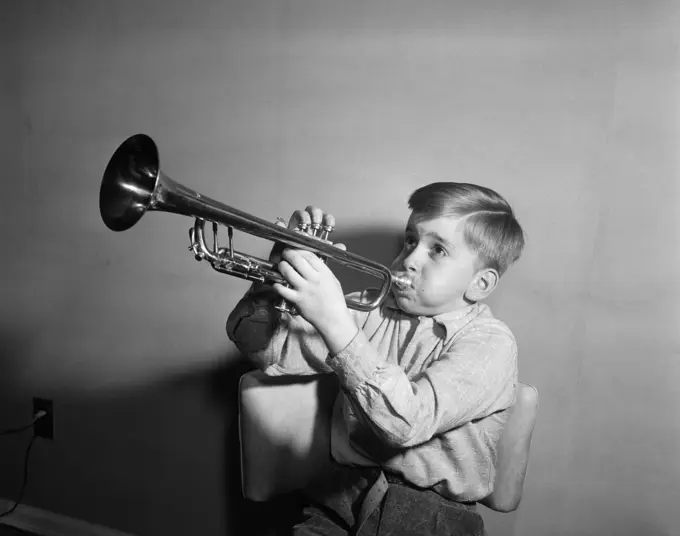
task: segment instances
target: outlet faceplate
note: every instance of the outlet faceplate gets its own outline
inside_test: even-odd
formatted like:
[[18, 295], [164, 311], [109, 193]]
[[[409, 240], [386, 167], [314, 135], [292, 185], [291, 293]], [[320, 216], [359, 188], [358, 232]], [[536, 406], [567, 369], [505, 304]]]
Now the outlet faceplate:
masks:
[[46, 415], [38, 420], [34, 425], [34, 436], [52, 440], [54, 439], [54, 425], [53, 400], [49, 399], [34, 397], [33, 402], [33, 416], [39, 411], [45, 411]]

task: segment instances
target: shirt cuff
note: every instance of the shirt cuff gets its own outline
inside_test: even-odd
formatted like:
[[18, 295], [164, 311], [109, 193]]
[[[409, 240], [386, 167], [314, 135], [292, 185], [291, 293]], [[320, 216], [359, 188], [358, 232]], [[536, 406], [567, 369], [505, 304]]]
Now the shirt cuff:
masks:
[[372, 379], [380, 363], [377, 353], [370, 343], [361, 329], [358, 329], [357, 333], [347, 346], [335, 355], [329, 353], [326, 360], [326, 364], [336, 373], [341, 383], [346, 389], [353, 390], [368, 380]]

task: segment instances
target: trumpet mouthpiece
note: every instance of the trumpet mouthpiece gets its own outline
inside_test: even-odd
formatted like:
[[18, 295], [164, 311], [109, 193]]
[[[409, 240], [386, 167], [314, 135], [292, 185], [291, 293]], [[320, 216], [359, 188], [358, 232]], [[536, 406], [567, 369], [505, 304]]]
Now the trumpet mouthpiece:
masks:
[[410, 276], [403, 274], [392, 274], [392, 283], [396, 286], [401, 289], [407, 288], [411, 286], [413, 282]]

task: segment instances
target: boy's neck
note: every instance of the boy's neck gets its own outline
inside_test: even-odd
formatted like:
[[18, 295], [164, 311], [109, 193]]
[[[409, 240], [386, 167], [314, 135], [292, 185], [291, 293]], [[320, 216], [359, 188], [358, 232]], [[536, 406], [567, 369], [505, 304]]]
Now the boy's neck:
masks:
[[386, 301], [386, 304], [390, 305], [392, 308], [397, 309], [404, 314], [409, 316], [421, 318], [423, 317], [430, 318], [442, 315], [460, 313], [468, 310], [474, 306], [482, 303], [481, 301], [475, 302], [476, 301], [465, 300], [465, 303], [445, 309], [441, 311], [435, 312], [421, 313], [405, 311], [398, 305], [394, 297], [390, 296]]

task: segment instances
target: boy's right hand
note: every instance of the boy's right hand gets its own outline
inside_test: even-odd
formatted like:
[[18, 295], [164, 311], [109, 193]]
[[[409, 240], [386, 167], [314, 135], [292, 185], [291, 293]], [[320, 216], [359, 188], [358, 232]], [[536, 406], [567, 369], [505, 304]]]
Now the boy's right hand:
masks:
[[[291, 216], [288, 222], [287, 227], [290, 231], [300, 228], [308, 234], [314, 235], [315, 229], [320, 229], [315, 233], [318, 237], [325, 227], [335, 228], [335, 218], [330, 214], [324, 213], [322, 209], [310, 205], [303, 209], [296, 210]], [[281, 262], [281, 252], [287, 247], [291, 247], [280, 243], [276, 243], [271, 253], [269, 260], [276, 263]], [[276, 223], [277, 226], [286, 227], [285, 221], [280, 218]], [[333, 244], [340, 249], [345, 249], [344, 244]]]

